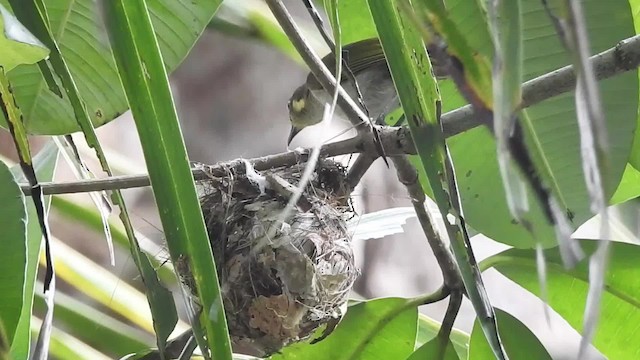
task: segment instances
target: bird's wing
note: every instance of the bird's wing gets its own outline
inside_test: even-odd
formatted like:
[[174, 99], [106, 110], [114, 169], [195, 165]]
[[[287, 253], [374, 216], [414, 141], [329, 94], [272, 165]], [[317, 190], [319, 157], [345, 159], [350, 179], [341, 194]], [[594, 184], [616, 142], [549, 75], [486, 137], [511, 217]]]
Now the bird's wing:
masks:
[[[372, 38], [352, 43], [343, 47], [343, 58], [353, 74], [357, 77], [359, 73], [378, 63], [383, 63], [386, 61], [381, 44], [377, 38]], [[332, 73], [335, 73], [335, 59], [332, 52], [321, 59]], [[311, 72], [306, 79], [310, 89], [322, 89], [321, 85]], [[342, 77], [342, 82], [349, 78], [343, 68]]]

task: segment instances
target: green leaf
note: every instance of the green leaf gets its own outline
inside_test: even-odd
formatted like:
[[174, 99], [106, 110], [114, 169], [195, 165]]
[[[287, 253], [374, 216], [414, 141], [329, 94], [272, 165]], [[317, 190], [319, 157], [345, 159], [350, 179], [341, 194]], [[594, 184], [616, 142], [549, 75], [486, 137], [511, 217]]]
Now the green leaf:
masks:
[[[531, 212], [528, 218], [536, 230], [536, 239], [510, 216], [505, 197], [503, 184], [500, 178], [494, 140], [486, 128], [477, 128], [448, 139], [454, 161], [466, 218], [470, 226], [494, 240], [520, 248], [532, 248], [539, 240], [546, 246], [555, 246], [555, 236], [535, 201], [530, 201]], [[525, 111], [530, 118], [528, 143], [534, 148], [539, 147], [538, 164], [546, 169], [543, 174], [551, 173], [553, 177], [547, 179], [552, 188], [558, 191], [558, 197], [575, 216], [573, 224], [577, 227], [592, 216], [581, 163], [579, 133], [575, 115], [573, 94], [566, 94], [543, 102]], [[628, 119], [636, 119], [638, 104], [638, 77], [634, 71], [601, 82], [600, 86], [611, 145], [611, 165], [607, 181], [611, 186], [608, 190], [611, 195], [621, 177], [626, 165], [636, 124]], [[566, 53], [556, 36], [539, 0], [523, 0], [524, 76], [526, 80], [553, 70], [569, 63]], [[586, 0], [584, 4], [587, 18], [592, 53], [602, 51], [615, 45], [618, 41], [633, 35], [633, 22], [628, 2], [623, 0], [604, 2], [597, 0]], [[459, 95], [443, 85], [441, 89], [444, 111], [450, 110], [460, 105]], [[460, 22], [464, 34], [474, 33], [473, 23]]]
[[[126, 111], [128, 106], [104, 31], [96, 1], [92, 0], [45, 1], [51, 27], [51, 31], [59, 44], [63, 55], [77, 84], [93, 123], [97, 127], [110, 121]], [[184, 58], [213, 16], [221, 1], [157, 0], [148, 0], [153, 22], [157, 34], [164, 61], [169, 71], [173, 71]], [[18, 102], [25, 115], [25, 124], [29, 133], [46, 134], [64, 134], [80, 130], [73, 115], [72, 108], [67, 97], [61, 98], [48, 90], [47, 85], [37, 64], [15, 68], [9, 75], [15, 90]], [[0, 115], [0, 126], [5, 123]], [[0, 0], [5, 5], [7, 0]]]
[[[88, 344], [97, 350], [115, 358], [119, 358], [131, 352], [138, 351], [149, 347], [155, 342], [152, 335], [122, 322], [96, 309], [96, 307], [85, 304], [62, 292], [57, 292], [55, 300], [55, 319], [58, 326], [64, 326], [69, 334]], [[33, 306], [36, 311], [42, 311], [45, 307], [44, 300], [38, 293]]]
[[0, 49], [3, 49], [0, 53], [0, 66], [4, 67], [7, 73], [19, 65], [26, 64], [33, 64], [45, 58], [50, 51], [35, 37], [0, 3]]
[[305, 360], [309, 359], [320, 360], [354, 360], [403, 359], [410, 355], [414, 348], [416, 334], [417, 308], [411, 304], [409, 299], [395, 298], [384, 298], [359, 303], [349, 307], [345, 316], [334, 331], [325, 339], [315, 344], [301, 343], [291, 345], [283, 349], [281, 353], [271, 356], [271, 360]]
[[[503, 342], [508, 355], [512, 359], [545, 360], [551, 360], [552, 358], [536, 336], [519, 320], [508, 313], [502, 310], [496, 308], [496, 313], [498, 324]], [[471, 338], [469, 346], [469, 359], [491, 359], [493, 354], [482, 333], [478, 323], [476, 320], [471, 334]]]
[[630, 164], [627, 164], [621, 180], [616, 191], [612, 197], [610, 201], [612, 205], [621, 203], [640, 196], [640, 172]]
[[154, 196], [158, 207], [172, 261], [186, 263], [194, 278], [202, 310], [201, 319], [206, 330], [208, 345], [215, 359], [231, 359], [231, 349], [214, 259], [195, 188], [180, 127], [161, 56], [145, 2], [139, 1], [118, 0], [103, 3], [110, 42], [114, 48], [114, 54], [121, 78], [135, 119], [150, 177]]
[[453, 343], [450, 341], [447, 342], [446, 347], [444, 354], [442, 354], [440, 340], [437, 338], [430, 341], [419, 348], [409, 357], [408, 356], [407, 360], [418, 360], [431, 359], [448, 360], [452, 360], [467, 359], [465, 358], [461, 358], [457, 352]]
[[[30, 329], [32, 308], [38, 267], [38, 257], [40, 253], [42, 238], [43, 238], [35, 207], [32, 201], [27, 201], [27, 206], [28, 216], [26, 246], [27, 250], [26, 263], [26, 269], [24, 281], [24, 293], [22, 310], [20, 314], [20, 319], [16, 331], [16, 335], [11, 347], [11, 354], [14, 359], [24, 359], [28, 358], [30, 345], [31, 333]], [[40, 181], [51, 181], [54, 177], [58, 156], [58, 150], [55, 144], [50, 140], [33, 158], [33, 165], [37, 176]], [[14, 165], [11, 170], [17, 182], [22, 183], [26, 183], [27, 181], [19, 165]], [[50, 196], [44, 196], [45, 209], [49, 212]]]
[[[640, 169], [640, 131], [636, 130], [633, 143], [632, 148], [630, 155], [629, 162], [635, 169]], [[630, 6], [634, 21], [635, 29], [636, 34], [640, 33], [640, 0], [628, 0]], [[637, 116], [638, 128], [640, 128], [640, 116]]]
[[[104, 354], [99, 352], [85, 343], [72, 336], [60, 329], [53, 327], [51, 334], [49, 351], [48, 353], [51, 357], [62, 360], [108, 360], [111, 359]], [[35, 317], [34, 318], [32, 324], [33, 335], [37, 335], [37, 331], [41, 324], [41, 320]]]
[[338, 1], [338, 15], [340, 19], [346, 19], [341, 22], [342, 43], [345, 45], [361, 40], [365, 39], [378, 37], [377, 31], [375, 26], [366, 0], [350, 0], [346, 1]]
[[26, 254], [27, 232], [26, 228], [27, 214], [25, 199], [11, 172], [5, 163], [0, 160], [0, 205], [0, 222], [2, 250], [0, 254], [0, 293], [3, 294], [0, 303], [0, 322], [3, 326], [9, 345], [13, 342], [23, 306], [25, 277], [27, 262]]
[[[423, 314], [419, 314], [418, 319], [418, 329], [416, 341], [417, 348], [418, 347], [422, 346], [436, 337], [440, 328], [441, 323], [430, 318]], [[457, 354], [460, 359], [467, 359], [467, 352], [470, 339], [470, 335], [455, 328], [451, 330], [450, 339], [454, 347]]]
[[[51, 206], [57, 214], [83, 225], [91, 229], [97, 234], [101, 235], [105, 232], [100, 212], [93, 205], [82, 205], [63, 196], [52, 196]], [[163, 264], [165, 259], [160, 260], [155, 258], [150, 258], [152, 264], [161, 280], [165, 283], [172, 284], [176, 282], [176, 277], [173, 268], [170, 264]], [[110, 221], [109, 224], [114, 242], [124, 248], [130, 248], [129, 239], [122, 225], [116, 221]], [[141, 248], [142, 247], [148, 257], [157, 256], [164, 251], [161, 247], [149, 239], [143, 238], [141, 234], [137, 233], [136, 236], [141, 242]], [[147, 241], [144, 245], [142, 241]]]
[[[640, 349], [635, 347], [631, 349], [628, 344], [640, 342], [640, 334], [637, 330], [637, 325], [640, 321], [640, 269], [637, 265], [640, 257], [640, 247], [629, 244], [612, 242], [609, 262], [609, 268], [605, 277], [604, 293], [602, 298], [600, 320], [593, 342], [594, 346], [610, 359], [634, 359], [640, 357]], [[575, 269], [568, 270], [564, 268], [558, 249], [554, 248], [545, 251], [544, 255], [547, 262], [547, 278], [548, 304], [579, 332], [582, 326], [584, 306], [587, 296], [589, 284], [588, 277], [589, 261], [585, 259], [577, 265]], [[488, 258], [481, 263], [481, 269], [494, 268], [532, 293], [539, 295], [539, 286], [536, 269], [536, 256], [534, 250], [511, 249]], [[594, 253], [599, 241], [590, 240], [581, 240], [580, 244], [587, 254]]]

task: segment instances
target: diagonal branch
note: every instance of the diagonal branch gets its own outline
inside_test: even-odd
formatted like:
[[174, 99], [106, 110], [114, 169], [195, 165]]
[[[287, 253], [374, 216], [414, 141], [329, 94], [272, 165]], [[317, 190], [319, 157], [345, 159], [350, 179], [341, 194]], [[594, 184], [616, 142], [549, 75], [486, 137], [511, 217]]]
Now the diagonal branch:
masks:
[[[640, 64], [640, 34], [619, 42], [616, 46], [590, 58], [597, 80], [603, 80], [637, 68]], [[523, 86], [523, 100], [520, 108], [526, 108], [558, 95], [571, 91], [575, 88], [576, 77], [571, 65], [559, 69], [525, 82]], [[120, 176], [103, 179], [58, 184], [54, 183], [42, 183], [44, 194], [57, 194], [130, 188], [150, 186], [148, 176], [143, 175], [135, 176]], [[441, 115], [445, 137], [451, 137], [482, 124], [474, 117], [472, 107], [468, 105]], [[379, 132], [383, 147], [388, 155], [415, 154], [415, 148], [407, 130], [389, 127], [380, 127]], [[322, 149], [322, 155], [328, 157], [354, 153], [363, 153], [371, 157], [377, 156], [371, 136], [357, 137], [325, 145]], [[249, 160], [258, 171], [275, 167], [292, 165], [305, 160], [309, 153], [308, 149], [261, 157]], [[24, 194], [31, 195], [28, 185], [20, 184]], [[194, 169], [195, 180], [202, 179], [202, 173]]]

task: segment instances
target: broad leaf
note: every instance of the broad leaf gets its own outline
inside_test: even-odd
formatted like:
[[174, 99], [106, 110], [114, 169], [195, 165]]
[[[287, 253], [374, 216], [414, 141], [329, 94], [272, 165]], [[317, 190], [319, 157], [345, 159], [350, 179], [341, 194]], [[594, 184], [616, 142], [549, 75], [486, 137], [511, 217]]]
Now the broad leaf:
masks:
[[[503, 310], [496, 309], [496, 315], [502, 339], [508, 355], [512, 359], [545, 360], [551, 360], [552, 358], [536, 336], [519, 320]], [[469, 359], [490, 359], [492, 355], [491, 350], [482, 334], [478, 323], [476, 320], [472, 332], [469, 347]]]
[[325, 339], [313, 345], [306, 343], [295, 344], [283, 349], [282, 354], [272, 355], [271, 360], [304, 360], [308, 359], [321, 360], [338, 360], [345, 359], [371, 360], [386, 359], [404, 359], [413, 352], [416, 334], [417, 309], [412, 306], [407, 308], [408, 299], [394, 298], [385, 298], [360, 303], [349, 307], [347, 313], [336, 329]]
[[[518, 247], [531, 248], [537, 239], [547, 246], [555, 245], [555, 236], [536, 203], [530, 200], [533, 213], [528, 217], [536, 230], [536, 239], [514, 220], [509, 214], [495, 154], [495, 143], [486, 128], [476, 128], [448, 140], [456, 167], [465, 214], [470, 225], [480, 232], [497, 241]], [[575, 114], [573, 94], [565, 94], [532, 107], [526, 111], [530, 119], [529, 132], [529, 147], [541, 149], [537, 156], [543, 174], [552, 173], [554, 177], [546, 178], [552, 189], [556, 190], [560, 199], [574, 217], [574, 225], [578, 226], [591, 216], [581, 163], [579, 135]], [[638, 79], [635, 71], [600, 82], [611, 145], [611, 166], [608, 174], [609, 196], [612, 194], [622, 175], [631, 149], [632, 137], [636, 124], [628, 119], [636, 119], [638, 100]], [[539, 0], [523, 0], [524, 76], [527, 80], [570, 63], [559, 41]], [[614, 46], [617, 42], [634, 34], [633, 23], [628, 2], [621, 0], [610, 1], [588, 0], [585, 5], [592, 52], [598, 52]], [[450, 110], [461, 105], [458, 95], [449, 91], [443, 85], [442, 92], [444, 110]], [[464, 33], [474, 33], [470, 23]]]
[[[127, 110], [128, 106], [118, 75], [108, 41], [105, 35], [97, 2], [93, 0], [62, 0], [45, 2], [49, 17], [52, 32], [59, 44], [64, 57], [77, 84], [93, 123], [97, 127], [110, 121]], [[161, 0], [148, 0], [152, 18], [166, 67], [170, 71], [176, 68], [186, 55], [211, 19], [221, 1]], [[19, 105], [25, 115], [25, 124], [29, 132], [40, 134], [63, 134], [80, 130], [73, 115], [73, 110], [67, 98], [60, 98], [49, 90], [37, 65], [16, 67], [9, 75], [14, 88]], [[4, 120], [0, 115], [0, 124], [4, 127]], [[7, 0], [0, 0], [1, 4], [7, 5]]]
[[[628, 344], [640, 342], [640, 334], [637, 330], [637, 325], [640, 321], [640, 281], [640, 269], [637, 265], [640, 257], [640, 246], [613, 242], [611, 246], [609, 268], [605, 277], [605, 292], [602, 296], [600, 321], [593, 342], [594, 346], [610, 359], [632, 359], [640, 356], [640, 350], [636, 347], [630, 348]], [[588, 260], [582, 260], [574, 270], [565, 270], [558, 250], [555, 248], [544, 251], [547, 262], [547, 288], [549, 305], [577, 330], [582, 331], [584, 305], [588, 290]], [[539, 286], [536, 270], [536, 259], [534, 250], [511, 249], [488, 258], [480, 264], [483, 269], [492, 267], [534, 294], [539, 295]], [[582, 240], [581, 245], [587, 254], [594, 253], [599, 241], [590, 240]]]

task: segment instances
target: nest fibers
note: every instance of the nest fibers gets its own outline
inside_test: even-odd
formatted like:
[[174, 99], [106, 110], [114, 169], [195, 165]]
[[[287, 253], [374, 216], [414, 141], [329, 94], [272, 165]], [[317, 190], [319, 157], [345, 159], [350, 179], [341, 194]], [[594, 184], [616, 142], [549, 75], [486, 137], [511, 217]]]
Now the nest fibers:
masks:
[[[225, 310], [233, 344], [236, 349], [249, 349], [260, 357], [277, 351], [287, 344], [307, 338], [321, 325], [335, 326], [343, 314], [349, 294], [358, 272], [355, 266], [346, 220], [353, 215], [348, 194], [344, 168], [333, 161], [321, 160], [300, 199], [287, 216], [283, 217], [283, 211], [301, 177], [305, 164], [258, 173], [248, 164], [228, 171], [225, 177], [213, 177], [202, 183], [201, 206], [212, 244], [221, 284]], [[193, 289], [192, 281], [184, 281]]]

